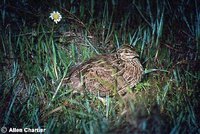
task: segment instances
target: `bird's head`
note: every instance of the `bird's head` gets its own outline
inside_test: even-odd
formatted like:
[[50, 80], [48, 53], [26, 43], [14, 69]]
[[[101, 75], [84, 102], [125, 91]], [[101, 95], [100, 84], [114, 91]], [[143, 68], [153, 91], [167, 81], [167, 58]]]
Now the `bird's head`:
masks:
[[129, 61], [135, 58], [139, 58], [139, 56], [134, 48], [129, 45], [123, 45], [122, 47], [117, 50], [117, 53], [118, 57], [125, 61]]

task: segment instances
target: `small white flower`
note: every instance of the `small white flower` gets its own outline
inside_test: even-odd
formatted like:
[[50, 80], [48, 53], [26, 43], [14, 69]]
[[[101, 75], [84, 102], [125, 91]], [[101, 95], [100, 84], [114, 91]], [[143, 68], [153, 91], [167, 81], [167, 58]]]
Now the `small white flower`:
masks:
[[57, 11], [53, 11], [52, 14], [51, 12], [49, 17], [56, 23], [56, 24], [61, 21], [62, 17], [60, 13]]

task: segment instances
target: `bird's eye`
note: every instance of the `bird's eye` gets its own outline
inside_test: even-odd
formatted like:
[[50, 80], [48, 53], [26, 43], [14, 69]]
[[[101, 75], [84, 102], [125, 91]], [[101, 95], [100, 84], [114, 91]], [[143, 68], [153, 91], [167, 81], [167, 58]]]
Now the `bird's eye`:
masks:
[[125, 53], [129, 53], [129, 52], [126, 48], [124, 51]]

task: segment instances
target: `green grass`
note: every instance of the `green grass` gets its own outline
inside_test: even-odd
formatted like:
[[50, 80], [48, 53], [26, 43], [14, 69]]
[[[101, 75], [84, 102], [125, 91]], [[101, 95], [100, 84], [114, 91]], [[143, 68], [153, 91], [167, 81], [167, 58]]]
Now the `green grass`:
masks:
[[[160, 2], [158, 1], [154, 3], [148, 0], [144, 0], [139, 3], [133, 1], [128, 8], [124, 15], [118, 14], [117, 10], [116, 1], [100, 3], [102, 2], [92, 0], [86, 4], [82, 2], [79, 7], [66, 7], [67, 3], [61, 0], [54, 4], [58, 6], [63, 16], [61, 22], [56, 25], [48, 18], [49, 12], [45, 12], [46, 17], [40, 16], [39, 22], [33, 26], [24, 20], [24, 27], [20, 26], [20, 31], [9, 25], [6, 27], [1, 27], [0, 68], [0, 127], [5, 126], [19, 128], [46, 128], [46, 133], [85, 133], [89, 134], [98, 133], [138, 133], [142, 132], [153, 133], [200, 133], [199, 97], [200, 93], [199, 89], [200, 71], [198, 67], [199, 63], [200, 21], [200, 8], [198, 2], [190, 0], [188, 2], [195, 10], [186, 13], [185, 9], [189, 8], [181, 2], [178, 3], [177, 8], [173, 8], [175, 4], [167, 0]], [[69, 69], [74, 66], [85, 61], [94, 56], [100, 54], [113, 52], [125, 42], [136, 47], [145, 70], [142, 81], [124, 98], [117, 96], [112, 97], [106, 96], [102, 102], [97, 96], [89, 94], [73, 94], [73, 90], [62, 85], [64, 78], [68, 76]], [[76, 41], [71, 42], [71, 37], [63, 36], [63, 31], [77, 31], [81, 36], [75, 35]], [[0, 12], [2, 16], [2, 25], [5, 25], [9, 12], [6, 8], [2, 8]], [[98, 4], [102, 11], [98, 13], [94, 7]], [[18, 24], [21, 20], [13, 20]]]

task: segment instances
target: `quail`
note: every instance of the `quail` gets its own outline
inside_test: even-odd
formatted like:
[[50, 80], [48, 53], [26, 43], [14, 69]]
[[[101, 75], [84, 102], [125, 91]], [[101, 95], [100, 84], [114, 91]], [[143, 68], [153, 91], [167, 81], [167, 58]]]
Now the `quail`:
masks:
[[89, 92], [94, 94], [98, 94], [101, 96], [111, 95], [115, 95], [117, 94], [122, 95], [126, 93], [128, 88], [132, 88], [139, 82], [140, 82], [143, 72], [143, 68], [139, 60], [139, 56], [134, 48], [129, 45], [124, 45], [115, 52], [111, 54], [101, 55], [99, 55], [71, 69], [68, 77], [64, 79], [64, 83], [77, 92]]

